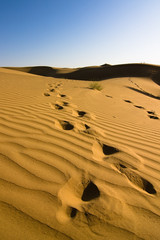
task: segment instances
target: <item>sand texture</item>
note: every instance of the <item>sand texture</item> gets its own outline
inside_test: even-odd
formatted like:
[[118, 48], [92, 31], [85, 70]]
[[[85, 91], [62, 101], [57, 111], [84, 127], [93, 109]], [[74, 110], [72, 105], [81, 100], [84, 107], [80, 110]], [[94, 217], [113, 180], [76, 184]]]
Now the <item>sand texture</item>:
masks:
[[[66, 79], [42, 76], [4, 68], [0, 68], [0, 239], [5, 240], [105, 240], [137, 240], [141, 239], [150, 240], [160, 240], [160, 99], [160, 85], [151, 78], [135, 77], [125, 77], [105, 79], [98, 83], [104, 88], [100, 91], [89, 88], [91, 82], [87, 80]], [[63, 73], [68, 71], [63, 68]]]

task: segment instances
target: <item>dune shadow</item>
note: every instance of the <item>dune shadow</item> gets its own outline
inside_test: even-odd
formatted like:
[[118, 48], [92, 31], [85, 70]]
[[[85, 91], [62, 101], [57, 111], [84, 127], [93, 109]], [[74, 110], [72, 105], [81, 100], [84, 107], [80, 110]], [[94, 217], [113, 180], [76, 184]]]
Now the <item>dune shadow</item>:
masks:
[[80, 80], [99, 81], [106, 79], [125, 77], [148, 77], [152, 79], [156, 84], [160, 85], [160, 66], [153, 65], [147, 64], [135, 63], [131, 63], [133, 64], [127, 64], [113, 65], [105, 64], [98, 66], [91, 66], [79, 68], [54, 68], [47, 66], [42, 66], [20, 67], [6, 67], [6, 68], [20, 71], [38, 75], [49, 77], [59, 78], [66, 79], [76, 79]]
[[156, 96], [155, 96], [152, 94], [145, 91], [143, 91], [139, 89], [134, 88], [132, 87], [126, 86], [126, 88], [130, 89], [137, 92], [149, 97], [160, 100], [160, 97]]
[[160, 71], [153, 73], [151, 78], [152, 78], [153, 81], [159, 86], [160, 86], [160, 72], [158, 72]]

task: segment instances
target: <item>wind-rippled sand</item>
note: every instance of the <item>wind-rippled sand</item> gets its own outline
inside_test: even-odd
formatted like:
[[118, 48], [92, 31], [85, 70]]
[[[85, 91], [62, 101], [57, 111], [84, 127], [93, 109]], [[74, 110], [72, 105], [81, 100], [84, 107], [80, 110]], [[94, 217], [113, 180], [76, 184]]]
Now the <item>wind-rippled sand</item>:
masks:
[[154, 95], [160, 96], [160, 87], [150, 79], [144, 78], [124, 78], [104, 80], [99, 83], [104, 88], [100, 91], [89, 89], [90, 81], [59, 79], [39, 76], [0, 68], [0, 191], [0, 240], [51, 240], [55, 239], [68, 240], [88, 240], [149, 239], [156, 240], [160, 239], [160, 117], [160, 101], [133, 89], [138, 87]]

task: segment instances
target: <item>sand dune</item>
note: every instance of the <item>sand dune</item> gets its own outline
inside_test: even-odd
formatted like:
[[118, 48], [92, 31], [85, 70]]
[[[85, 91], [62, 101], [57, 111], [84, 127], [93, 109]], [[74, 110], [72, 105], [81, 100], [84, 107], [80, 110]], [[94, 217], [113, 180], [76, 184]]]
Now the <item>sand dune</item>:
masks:
[[[89, 89], [90, 81], [72, 80], [32, 74], [13, 69], [0, 68], [0, 74], [1, 93], [0, 98], [0, 207], [0, 237], [4, 240], [33, 240], [68, 239], [79, 240], [134, 239], [158, 240], [160, 235], [160, 163], [159, 159], [160, 153], [160, 110], [159, 105], [160, 87], [152, 78], [136, 77], [125, 77], [113, 78], [101, 81], [102, 91]], [[58, 69], [62, 73], [69, 74], [68, 69]], [[111, 66], [104, 65], [96, 69], [107, 68]], [[70, 74], [74, 72], [70, 70]]]
[[160, 66], [148, 64], [140, 64], [134, 63], [136, 64], [128, 64], [114, 65], [104, 64], [100, 66], [93, 66], [78, 68], [56, 68], [45, 66], [36, 66], [19, 68], [17, 67], [9, 67], [8, 69], [18, 70], [19, 71], [33, 74], [37, 75], [44, 76], [59, 78], [75, 79], [82, 80], [88, 80], [93, 81], [97, 80], [98, 81], [112, 78], [129, 77], [140, 77], [151, 78], [156, 84], [160, 85]]

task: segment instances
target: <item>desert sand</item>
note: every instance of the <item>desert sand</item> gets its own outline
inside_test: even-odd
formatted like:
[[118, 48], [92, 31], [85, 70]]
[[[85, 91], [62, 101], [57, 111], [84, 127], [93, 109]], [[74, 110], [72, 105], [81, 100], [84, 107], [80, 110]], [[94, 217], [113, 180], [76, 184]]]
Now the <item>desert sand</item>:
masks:
[[[137, 240], [141, 239], [150, 240], [160, 240], [160, 234], [160, 99], [160, 85], [147, 76], [141, 76], [103, 78], [99, 83], [102, 87], [101, 91], [89, 88], [91, 81], [78, 79], [77, 75], [71, 79], [49, 76], [42, 76], [30, 73], [25, 69], [12, 69], [0, 68], [0, 239], [5, 240], [87, 240]], [[73, 73], [78, 71], [63, 69], [59, 73]]]

